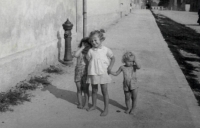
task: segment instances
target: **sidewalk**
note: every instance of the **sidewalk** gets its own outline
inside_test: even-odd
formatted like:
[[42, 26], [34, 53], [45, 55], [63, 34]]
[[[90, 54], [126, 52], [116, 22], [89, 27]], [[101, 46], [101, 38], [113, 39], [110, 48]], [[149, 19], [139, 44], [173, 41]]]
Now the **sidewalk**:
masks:
[[99, 100], [97, 101], [98, 109], [94, 111], [89, 112], [82, 110], [76, 108], [76, 87], [73, 81], [74, 73], [74, 67], [65, 67], [65, 74], [61, 75], [51, 75], [52, 79], [52, 85], [41, 91], [40, 90], [34, 91], [35, 97], [32, 98], [31, 102], [27, 102], [14, 108], [14, 112], [0, 113], [0, 128], [112, 128], [191, 128], [199, 128], [200, 126], [199, 119], [200, 121], [200, 109], [197, 105], [196, 100], [184, 76], [173, 57], [162, 37], [154, 18], [149, 10], [134, 10], [133, 13], [125, 17], [111, 27], [105, 32], [106, 40], [102, 43], [112, 49], [116, 58], [116, 62], [112, 70], [117, 70], [121, 63], [121, 56], [126, 50], [130, 50], [134, 52], [142, 67], [138, 72], [138, 82], [139, 86], [138, 97], [138, 102], [135, 116], [125, 114], [124, 111], [125, 108], [124, 97], [122, 86], [122, 75], [113, 78], [113, 83], [108, 85], [108, 90], [110, 99], [109, 114], [105, 117], [99, 116], [103, 108], [103, 101], [100, 89], [99, 87]]
[[194, 12], [178, 11], [162, 10], [163, 11], [159, 10], [154, 10], [152, 11], [156, 14], [161, 14], [168, 17], [169, 18], [179, 23], [186, 25], [186, 26], [191, 28], [195, 30], [199, 33], [200, 33], [200, 26], [197, 22], [198, 18], [198, 12]]

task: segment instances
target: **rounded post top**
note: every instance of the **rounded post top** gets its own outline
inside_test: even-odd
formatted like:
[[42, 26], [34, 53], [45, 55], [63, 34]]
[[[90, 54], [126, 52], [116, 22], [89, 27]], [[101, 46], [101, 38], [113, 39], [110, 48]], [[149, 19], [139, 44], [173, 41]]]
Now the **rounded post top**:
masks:
[[71, 30], [73, 26], [73, 25], [69, 20], [68, 18], [67, 21], [62, 25], [64, 30], [67, 31], [67, 30]]

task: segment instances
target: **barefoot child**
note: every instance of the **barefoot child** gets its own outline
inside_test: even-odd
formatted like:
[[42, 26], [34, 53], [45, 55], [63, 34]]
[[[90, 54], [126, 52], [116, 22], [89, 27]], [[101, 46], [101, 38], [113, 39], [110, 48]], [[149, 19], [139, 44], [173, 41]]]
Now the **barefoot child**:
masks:
[[[89, 92], [89, 84], [86, 84], [87, 76], [87, 70], [88, 62], [86, 58], [86, 56], [88, 52], [88, 51], [92, 46], [89, 41], [89, 38], [83, 38], [80, 43], [78, 47], [80, 48], [75, 52], [74, 57], [78, 58], [77, 59], [77, 61], [75, 69], [75, 80], [74, 78], [77, 88], [77, 96], [78, 104], [77, 108], [82, 109], [82, 108], [84, 109], [88, 109], [89, 107], [88, 108]], [[85, 103], [83, 108], [82, 99], [82, 90], [84, 93], [85, 99]]]
[[[125, 102], [127, 109], [125, 112], [126, 113], [134, 114], [134, 110], [136, 106], [137, 91], [138, 87], [136, 83], [137, 82], [136, 73], [136, 69], [140, 69], [140, 65], [137, 64], [136, 58], [132, 52], [127, 52], [123, 55], [122, 60], [122, 62], [126, 64], [121, 66], [120, 66], [118, 70], [116, 72], [112, 72], [112, 70], [110, 73], [115, 76], [119, 75], [122, 71], [123, 72], [123, 76], [124, 78], [123, 82], [123, 86], [125, 97]], [[132, 108], [130, 102], [130, 101], [130, 97], [132, 100]]]
[[96, 105], [98, 88], [98, 84], [102, 85], [101, 86], [101, 90], [103, 95], [104, 105], [104, 110], [101, 114], [100, 116], [106, 116], [108, 113], [109, 98], [107, 88], [107, 84], [111, 82], [111, 78], [108, 74], [108, 70], [109, 71], [112, 69], [115, 59], [113, 54], [111, 50], [108, 48], [102, 45], [102, 43], [105, 39], [104, 34], [103, 36], [104, 30], [96, 30], [91, 32], [89, 37], [92, 45], [93, 47], [88, 51], [87, 58], [89, 62], [88, 68], [88, 72], [87, 83], [92, 84], [92, 107], [88, 110], [90, 111], [96, 109]]

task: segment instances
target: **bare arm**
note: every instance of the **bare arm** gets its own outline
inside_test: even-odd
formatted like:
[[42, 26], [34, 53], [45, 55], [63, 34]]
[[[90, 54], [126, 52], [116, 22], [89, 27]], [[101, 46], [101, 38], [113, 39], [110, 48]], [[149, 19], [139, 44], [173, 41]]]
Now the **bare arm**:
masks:
[[135, 58], [135, 63], [136, 69], [140, 69], [141, 68], [140, 63], [139, 65], [136, 59]]
[[115, 62], [115, 58], [114, 55], [111, 59], [110, 65], [109, 65], [107, 69], [109, 74], [109, 72], [110, 72]]
[[83, 44], [82, 47], [75, 52], [74, 57], [76, 57], [76, 58], [80, 56], [80, 54], [83, 50], [85, 47]]
[[115, 76], [119, 75], [122, 71], [122, 67], [120, 67], [116, 72], [110, 71], [110, 75], [111, 74]]

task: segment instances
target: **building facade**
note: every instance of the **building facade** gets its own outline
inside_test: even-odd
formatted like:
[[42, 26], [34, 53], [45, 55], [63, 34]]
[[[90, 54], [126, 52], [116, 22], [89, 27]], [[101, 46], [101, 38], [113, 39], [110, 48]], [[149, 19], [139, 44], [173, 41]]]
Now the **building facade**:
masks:
[[[13, 86], [18, 82], [25, 79], [31, 72], [42, 69], [50, 65], [55, 63], [58, 59], [59, 53], [57, 52], [61, 51], [61, 60], [63, 56], [64, 46], [64, 31], [61, 25], [68, 19], [72, 22], [73, 26], [72, 33], [72, 50], [76, 50], [77, 45], [82, 37], [83, 31], [83, 0], [22, 0], [18, 1], [14, 0], [1, 0], [0, 3], [0, 48], [0, 91], [6, 90]], [[117, 20], [122, 16], [120, 14], [126, 15], [129, 11], [128, 5], [130, 5], [130, 0], [87, 0], [88, 25], [87, 23], [88, 32], [95, 29], [105, 28]]]
[[199, 8], [200, 10], [200, 0], [169, 0], [169, 8], [175, 10], [180, 10], [184, 11], [185, 9], [185, 4], [190, 4], [190, 11], [192, 11], [197, 12], [198, 10]]

